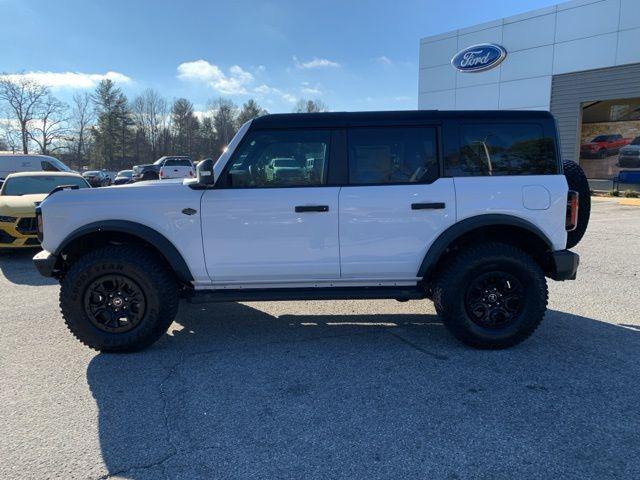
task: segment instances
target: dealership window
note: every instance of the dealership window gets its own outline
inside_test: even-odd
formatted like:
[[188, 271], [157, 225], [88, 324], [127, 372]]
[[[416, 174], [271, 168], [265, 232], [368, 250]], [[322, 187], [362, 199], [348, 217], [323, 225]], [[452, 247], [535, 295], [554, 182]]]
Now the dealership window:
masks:
[[348, 134], [349, 174], [350, 184], [360, 185], [373, 184], [389, 184], [422, 183], [431, 181], [437, 178], [438, 172], [436, 129], [431, 127], [407, 127], [397, 128], [374, 127], [370, 128], [350, 128]]
[[488, 176], [511, 175], [529, 175], [552, 174], [557, 173], [557, 164], [553, 139], [545, 136], [541, 125], [535, 124], [462, 124], [460, 128], [460, 147], [456, 154], [447, 156], [445, 167], [446, 176]]
[[249, 133], [233, 156], [224, 181], [225, 186], [238, 188], [267, 187], [316, 186], [325, 184], [331, 134], [329, 130], [312, 130], [294, 129], [290, 130], [258, 131]]

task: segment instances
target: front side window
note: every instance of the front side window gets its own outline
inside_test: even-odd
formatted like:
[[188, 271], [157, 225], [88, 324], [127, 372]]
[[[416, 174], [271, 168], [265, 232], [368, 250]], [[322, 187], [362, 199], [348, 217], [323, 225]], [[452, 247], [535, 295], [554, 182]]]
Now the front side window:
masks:
[[59, 171], [54, 165], [46, 161], [42, 161], [41, 164], [41, 169], [44, 171], [50, 172], [54, 172]]
[[307, 186], [325, 185], [328, 162], [331, 132], [327, 130], [301, 130], [288, 130], [258, 131], [250, 132], [234, 153], [222, 183], [223, 186], [239, 188]]
[[553, 174], [557, 173], [557, 167], [553, 138], [545, 137], [541, 126], [537, 124], [468, 124], [460, 126], [460, 149], [453, 155], [448, 155], [445, 164], [445, 175], [450, 176], [488, 176], [511, 175], [530, 175]]
[[348, 133], [349, 183], [353, 185], [382, 184], [425, 183], [435, 180], [438, 175], [438, 162], [436, 134], [436, 129], [431, 127], [367, 127], [365, 128], [351, 128]]

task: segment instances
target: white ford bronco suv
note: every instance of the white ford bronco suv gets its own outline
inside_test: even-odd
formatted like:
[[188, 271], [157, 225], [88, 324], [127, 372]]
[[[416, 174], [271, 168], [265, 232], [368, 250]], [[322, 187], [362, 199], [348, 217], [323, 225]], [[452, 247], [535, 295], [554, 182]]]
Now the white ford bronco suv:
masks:
[[575, 279], [579, 257], [568, 250], [580, 240], [587, 226], [590, 206], [588, 183], [577, 163], [560, 161], [554, 118], [548, 112], [466, 111], [409, 111], [267, 115], [244, 124], [216, 163], [207, 159], [198, 165], [197, 178], [180, 182], [148, 182], [98, 189], [53, 191], [38, 208], [37, 217], [43, 249], [33, 260], [40, 273], [60, 280], [60, 307], [69, 330], [84, 344], [99, 351], [126, 352], [145, 348], [164, 334], [176, 316], [181, 297], [193, 302], [323, 299], [432, 299], [445, 326], [461, 341], [476, 348], [505, 348], [523, 341], [535, 330], [546, 312], [547, 280]]

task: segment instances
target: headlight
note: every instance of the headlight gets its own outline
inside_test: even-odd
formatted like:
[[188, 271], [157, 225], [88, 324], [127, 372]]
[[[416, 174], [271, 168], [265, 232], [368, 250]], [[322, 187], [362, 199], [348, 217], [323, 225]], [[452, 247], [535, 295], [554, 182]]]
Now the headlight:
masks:
[[0, 216], [0, 223], [14, 223], [17, 221], [17, 217], [5, 216]]

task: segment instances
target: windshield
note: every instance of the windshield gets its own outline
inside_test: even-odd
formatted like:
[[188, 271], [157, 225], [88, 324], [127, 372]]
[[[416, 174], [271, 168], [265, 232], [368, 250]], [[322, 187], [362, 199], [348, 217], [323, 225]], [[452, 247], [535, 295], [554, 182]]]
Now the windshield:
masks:
[[596, 137], [591, 141], [596, 142], [605, 142], [608, 140], [608, 136], [604, 135], [601, 135]]
[[167, 157], [163, 157], [159, 159], [152, 164], [154, 165], [162, 165], [162, 164], [166, 158]]
[[130, 170], [125, 170], [118, 172], [117, 176], [120, 177], [131, 177], [132, 175], [132, 171]]
[[640, 136], [636, 137], [631, 143], [630, 141], [630, 144], [635, 145], [640, 145]]
[[90, 188], [85, 180], [81, 178], [73, 176], [36, 176], [32, 177], [24, 176], [7, 179], [2, 187], [0, 195], [5, 196], [18, 196], [32, 194], [48, 194], [54, 189], [59, 186], [76, 185], [80, 188]]
[[88, 171], [83, 173], [83, 176], [97, 176], [101, 173], [97, 171]]

